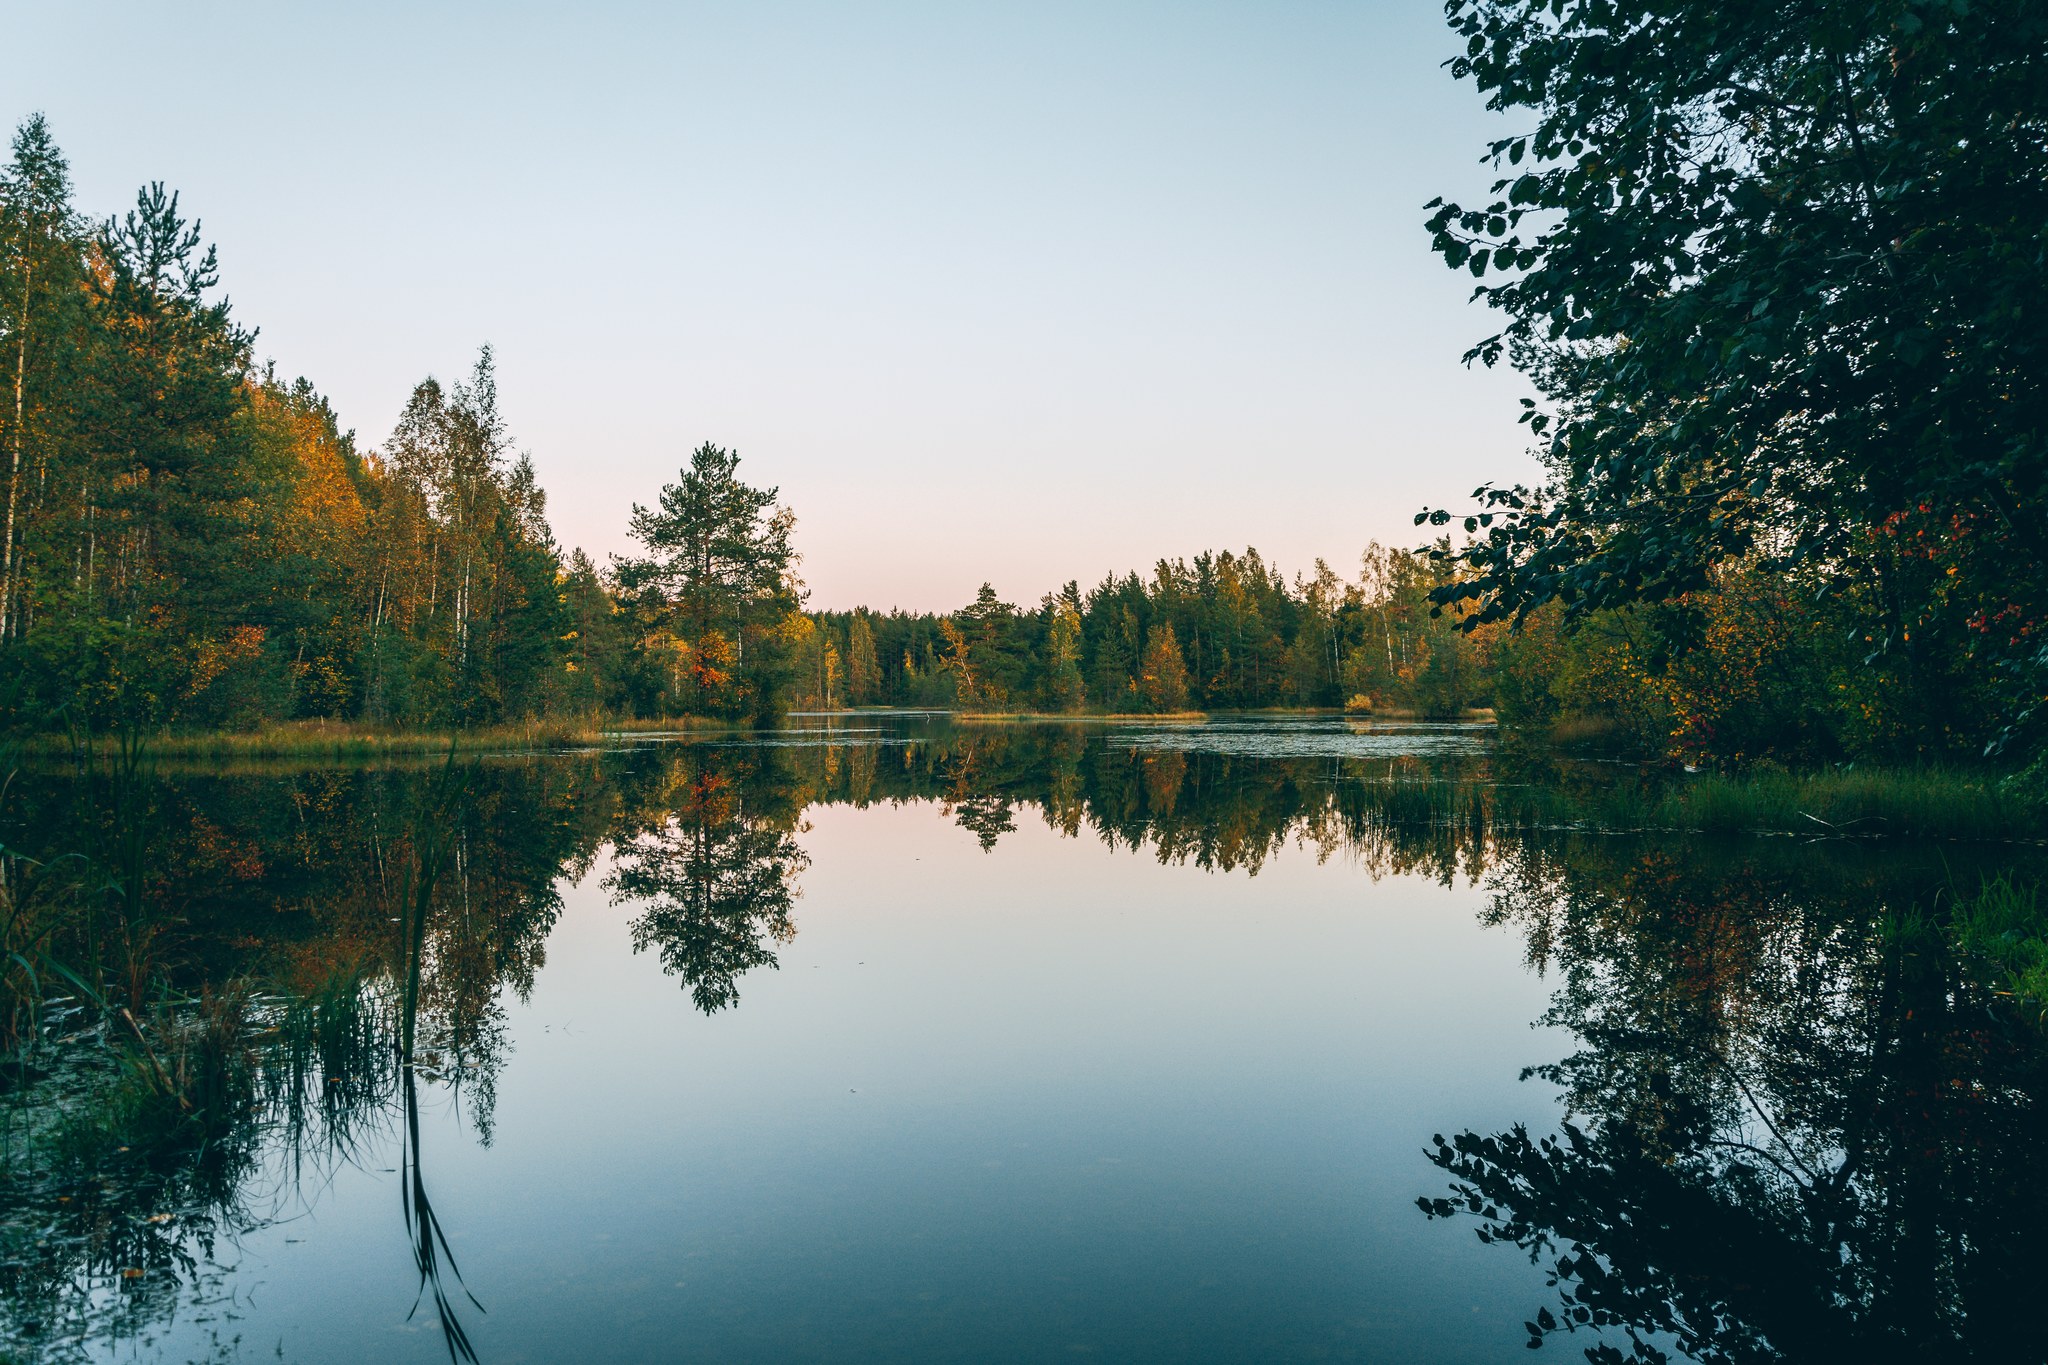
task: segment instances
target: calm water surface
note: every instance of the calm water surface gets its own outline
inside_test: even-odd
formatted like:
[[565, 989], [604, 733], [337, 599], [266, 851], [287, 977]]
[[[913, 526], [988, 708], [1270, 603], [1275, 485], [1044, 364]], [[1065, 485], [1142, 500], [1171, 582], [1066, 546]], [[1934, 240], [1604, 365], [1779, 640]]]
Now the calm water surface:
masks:
[[[1970, 850], [1619, 837], [1503, 817], [1504, 791], [1591, 778], [1506, 771], [1481, 729], [1314, 720], [1146, 726], [957, 726], [938, 716], [860, 716], [731, 740], [634, 742], [579, 755], [482, 759], [458, 786], [439, 768], [156, 774], [151, 827], [177, 846], [159, 889], [178, 902], [190, 973], [220, 981], [260, 968], [329, 994], [311, 1063], [268, 1062], [243, 1130], [95, 1194], [44, 1195], [10, 1207], [8, 1343], [27, 1360], [542, 1361], [1509, 1361], [1552, 1325], [1551, 1351], [1819, 1360], [1845, 1340], [1904, 1359], [2035, 1339], [1988, 1307], [2036, 1272], [2039, 1050], [1950, 978], [1927, 981], [1884, 917], [1985, 861]], [[413, 852], [440, 838], [447, 851], [416, 952], [404, 942]], [[53, 778], [37, 798], [46, 838], [79, 798]]]

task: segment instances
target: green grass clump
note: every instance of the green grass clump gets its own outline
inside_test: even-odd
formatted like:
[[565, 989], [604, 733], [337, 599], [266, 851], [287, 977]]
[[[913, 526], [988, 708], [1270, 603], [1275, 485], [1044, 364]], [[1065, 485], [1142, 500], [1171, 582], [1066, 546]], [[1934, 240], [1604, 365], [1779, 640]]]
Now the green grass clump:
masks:
[[[2048, 809], [1992, 774], [1940, 769], [1830, 769], [1801, 773], [1769, 768], [1734, 774], [1692, 774], [1653, 769], [1611, 768], [1602, 773], [1516, 775], [1491, 787], [1484, 813], [1491, 825], [1504, 829], [1569, 828], [1618, 833], [1785, 835], [1824, 838], [1898, 838], [1996, 842], [2041, 842], [2048, 834]], [[1381, 792], [1390, 812], [1413, 817], [1422, 792]], [[1431, 790], [1425, 803], [1440, 820], [1458, 800], [1457, 792]]]
[[1714, 832], [1766, 831], [1798, 834], [1895, 835], [1950, 839], [1990, 839], [2038, 836], [2041, 832], [2040, 813], [2031, 804], [2005, 791], [1990, 777], [1938, 769], [1891, 770], [1835, 769], [1802, 774], [1767, 770], [1737, 776], [1705, 775], [1668, 787], [1657, 804], [1655, 822], [1671, 827]]
[[2043, 923], [2039, 884], [2021, 884], [2007, 874], [1986, 882], [1976, 895], [1959, 901], [1952, 923], [1952, 934], [1960, 952], [1988, 967], [1993, 988], [2024, 1002], [2030, 1011], [2048, 1018], [2048, 923]]

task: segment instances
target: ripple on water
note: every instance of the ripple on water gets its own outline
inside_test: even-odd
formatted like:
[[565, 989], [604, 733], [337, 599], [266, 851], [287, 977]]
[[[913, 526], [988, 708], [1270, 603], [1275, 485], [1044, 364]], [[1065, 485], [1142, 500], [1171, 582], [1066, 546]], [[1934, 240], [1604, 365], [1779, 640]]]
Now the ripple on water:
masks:
[[1196, 726], [1144, 728], [1118, 732], [1116, 740], [1140, 748], [1263, 758], [1378, 757], [1477, 755], [1485, 752], [1494, 728], [1487, 723], [1367, 722], [1334, 720], [1301, 722], [1223, 722]]

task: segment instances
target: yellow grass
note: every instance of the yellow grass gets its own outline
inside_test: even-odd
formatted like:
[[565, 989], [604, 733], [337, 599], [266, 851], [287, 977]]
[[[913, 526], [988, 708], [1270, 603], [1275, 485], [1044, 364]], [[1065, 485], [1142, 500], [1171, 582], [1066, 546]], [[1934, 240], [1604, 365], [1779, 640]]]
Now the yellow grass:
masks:
[[[533, 751], [587, 745], [625, 734], [666, 734], [746, 728], [736, 722], [685, 716], [659, 721], [635, 721], [589, 716], [529, 720], [460, 730], [411, 730], [328, 720], [286, 722], [246, 732], [156, 732], [141, 737], [146, 748], [153, 756], [169, 759], [300, 758], [356, 760], [446, 754], [452, 745], [465, 753]], [[73, 742], [68, 736], [52, 735], [31, 740], [29, 750], [50, 753], [69, 749]], [[121, 741], [116, 735], [93, 736], [94, 748], [112, 748]]]

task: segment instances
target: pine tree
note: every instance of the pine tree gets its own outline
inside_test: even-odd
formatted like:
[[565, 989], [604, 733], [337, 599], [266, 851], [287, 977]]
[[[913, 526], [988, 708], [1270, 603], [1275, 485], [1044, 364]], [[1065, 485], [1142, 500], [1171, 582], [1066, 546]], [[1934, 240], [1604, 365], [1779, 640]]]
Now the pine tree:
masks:
[[76, 301], [82, 233], [71, 208], [68, 165], [51, 138], [45, 118], [39, 113], [30, 116], [14, 134], [11, 162], [0, 182], [0, 313], [6, 344], [0, 358], [7, 368], [9, 405], [0, 414], [0, 453], [6, 461], [7, 481], [4, 521], [0, 521], [0, 646], [24, 632], [17, 603], [22, 591], [31, 474], [39, 487], [48, 476], [48, 431], [30, 432], [54, 396], [49, 391], [58, 363], [63, 316]]
[[881, 686], [880, 670], [877, 661], [874, 634], [865, 611], [855, 613], [849, 628], [849, 643], [846, 655], [848, 699], [855, 705], [871, 704], [880, 698]]
[[776, 506], [777, 488], [755, 489], [737, 479], [738, 454], [707, 442], [694, 451], [678, 482], [663, 486], [656, 509], [634, 504], [629, 530], [650, 552], [646, 557], [618, 559], [615, 574], [650, 636], [663, 635], [680, 643], [684, 665], [676, 679], [682, 709], [718, 714], [765, 713], [780, 709], [788, 677], [786, 640], [776, 629], [799, 606], [791, 538], [793, 514]]

